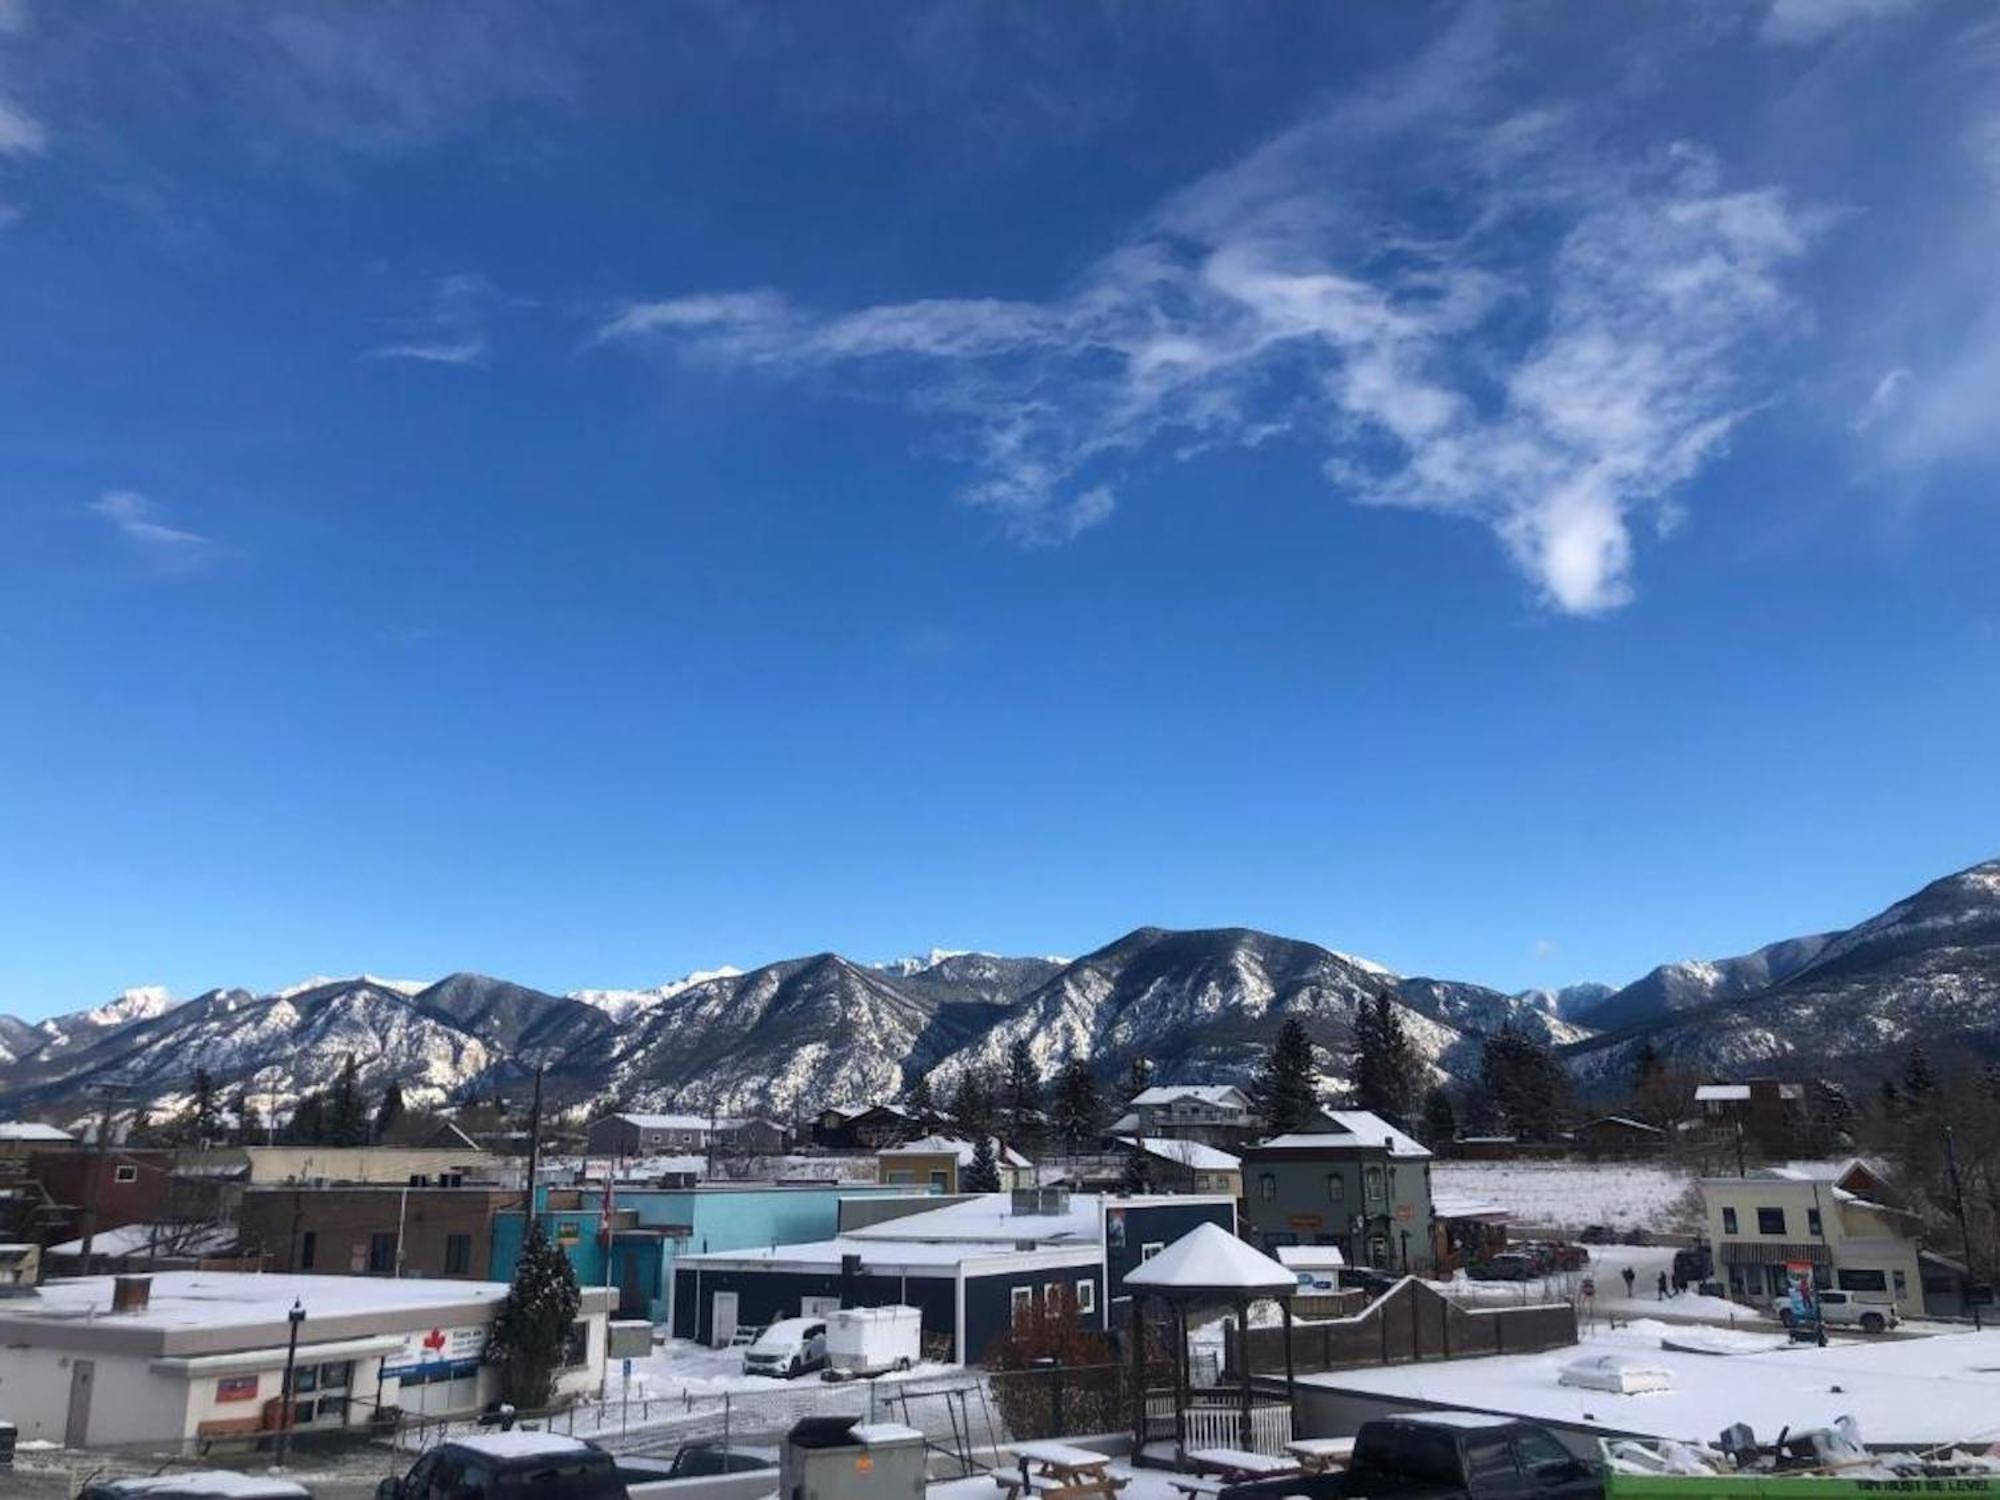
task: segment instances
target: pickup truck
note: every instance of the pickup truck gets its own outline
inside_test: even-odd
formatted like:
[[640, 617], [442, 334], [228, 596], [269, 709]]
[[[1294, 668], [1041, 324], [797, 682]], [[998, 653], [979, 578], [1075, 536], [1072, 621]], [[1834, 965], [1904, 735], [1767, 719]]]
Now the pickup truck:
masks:
[[[1897, 1326], [1899, 1318], [1893, 1303], [1862, 1302], [1850, 1291], [1826, 1289], [1816, 1292], [1814, 1299], [1820, 1319], [1827, 1327], [1855, 1327], [1872, 1334]], [[1800, 1322], [1788, 1295], [1774, 1299], [1771, 1310], [1788, 1329]], [[1813, 1320], [1809, 1317], [1802, 1321], [1809, 1328]]]
[[1259, 1480], [1222, 1489], [1219, 1500], [1272, 1500], [1286, 1496], [1304, 1496], [1311, 1500], [1358, 1500], [1362, 1497], [1396, 1497], [1401, 1500], [1603, 1500], [1605, 1492], [1600, 1468], [1573, 1455], [1546, 1428], [1516, 1419], [1465, 1412], [1441, 1411], [1410, 1413], [1368, 1421], [1358, 1431], [1351, 1465], [1345, 1471]]

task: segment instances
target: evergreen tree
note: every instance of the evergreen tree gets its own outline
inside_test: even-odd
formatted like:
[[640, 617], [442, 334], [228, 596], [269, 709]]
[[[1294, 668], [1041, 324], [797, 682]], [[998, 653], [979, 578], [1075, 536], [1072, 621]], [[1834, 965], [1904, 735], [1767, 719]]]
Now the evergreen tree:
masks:
[[1151, 1086], [1153, 1071], [1152, 1062], [1143, 1056], [1134, 1056], [1130, 1061], [1126, 1085], [1128, 1100], [1134, 1098]]
[[1148, 1193], [1152, 1191], [1151, 1159], [1145, 1151], [1135, 1147], [1127, 1150], [1122, 1167], [1120, 1181], [1120, 1191], [1128, 1195]]
[[1507, 1130], [1523, 1140], [1547, 1141], [1559, 1134], [1568, 1113], [1569, 1096], [1567, 1075], [1549, 1048], [1537, 1039], [1508, 1023], [1487, 1039], [1482, 1050], [1481, 1077]]
[[983, 1075], [976, 1065], [968, 1063], [960, 1075], [953, 1097], [951, 1112], [954, 1125], [962, 1136], [973, 1138], [990, 1134], [994, 1123], [992, 1101]]
[[324, 1094], [312, 1091], [299, 1098], [284, 1131], [288, 1143], [302, 1145], [318, 1145], [327, 1143], [327, 1104]]
[[216, 1087], [212, 1076], [206, 1067], [197, 1067], [193, 1076], [189, 1103], [180, 1119], [175, 1122], [172, 1133], [178, 1144], [198, 1147], [217, 1143], [220, 1137], [219, 1106]]
[[1903, 1077], [1902, 1093], [1910, 1112], [1920, 1112], [1928, 1108], [1937, 1092], [1937, 1079], [1923, 1044], [1919, 1041], [1912, 1043], [1906, 1060]]
[[1039, 1129], [1039, 1120], [1043, 1105], [1043, 1083], [1027, 1039], [1023, 1037], [1014, 1040], [1009, 1046], [1004, 1092], [1005, 1111], [1010, 1135], [1017, 1139], [1033, 1139]]
[[[148, 1147], [162, 1144], [159, 1132], [153, 1122], [150, 1105], [141, 1105], [136, 1112], [123, 1142], [130, 1147]], [[116, 1140], [115, 1131], [111, 1139]]]
[[1634, 1057], [1632, 1067], [1632, 1090], [1635, 1096], [1645, 1096], [1658, 1082], [1665, 1073], [1665, 1063], [1651, 1037], [1646, 1037], [1642, 1042]]
[[1407, 1125], [1415, 1115], [1420, 1089], [1421, 1063], [1403, 1027], [1400, 1005], [1385, 991], [1366, 997], [1358, 1007], [1353, 1024], [1350, 1070], [1353, 1107], [1372, 1112], [1398, 1125]]
[[1294, 1015], [1285, 1019], [1263, 1064], [1247, 1089], [1253, 1108], [1270, 1136], [1301, 1130], [1310, 1123], [1319, 1103], [1311, 1042], [1301, 1021]]
[[1902, 1095], [1893, 1079], [1884, 1078], [1880, 1085], [1878, 1099], [1878, 1110], [1884, 1121], [1891, 1124], [1898, 1123], [1903, 1119], [1906, 1111]]
[[379, 1143], [385, 1140], [390, 1132], [404, 1119], [406, 1113], [405, 1102], [398, 1082], [391, 1080], [386, 1087], [381, 1101], [376, 1111], [373, 1124], [373, 1139]]
[[992, 1136], [983, 1134], [976, 1139], [972, 1161], [959, 1173], [959, 1188], [963, 1193], [990, 1193], [1000, 1191], [1000, 1178], [997, 1154]]
[[1103, 1106], [1095, 1077], [1086, 1061], [1073, 1055], [1065, 1063], [1057, 1078], [1051, 1122], [1057, 1138], [1072, 1155], [1080, 1150], [1098, 1134], [1103, 1120]]
[[538, 1223], [531, 1225], [509, 1293], [496, 1314], [485, 1356], [499, 1370], [501, 1399], [524, 1411], [542, 1410], [550, 1403], [555, 1376], [582, 1302], [577, 1281], [567, 1255], [549, 1242]]
[[1424, 1143], [1433, 1147], [1455, 1140], [1457, 1132], [1457, 1117], [1451, 1098], [1443, 1087], [1433, 1087], [1425, 1101], [1422, 1126]]
[[905, 1107], [910, 1114], [921, 1121], [928, 1121], [934, 1118], [937, 1112], [933, 1097], [928, 1073], [920, 1074], [906, 1096]]
[[368, 1124], [366, 1106], [360, 1087], [356, 1062], [351, 1053], [346, 1056], [340, 1073], [333, 1086], [325, 1113], [325, 1132], [327, 1143], [336, 1146], [360, 1146], [368, 1144]]

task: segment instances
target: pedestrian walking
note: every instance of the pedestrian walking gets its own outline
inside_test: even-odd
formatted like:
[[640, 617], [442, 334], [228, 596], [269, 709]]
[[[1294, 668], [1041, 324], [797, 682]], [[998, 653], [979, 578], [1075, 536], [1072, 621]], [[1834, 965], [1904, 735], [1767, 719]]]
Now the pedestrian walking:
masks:
[[1628, 1299], [1633, 1296], [1636, 1274], [1632, 1267], [1628, 1266], [1623, 1269], [1621, 1273], [1626, 1289], [1626, 1294]]
[[1667, 1299], [1668, 1291], [1668, 1278], [1665, 1271], [1661, 1271], [1658, 1275], [1657, 1282], [1657, 1300], [1663, 1301]]

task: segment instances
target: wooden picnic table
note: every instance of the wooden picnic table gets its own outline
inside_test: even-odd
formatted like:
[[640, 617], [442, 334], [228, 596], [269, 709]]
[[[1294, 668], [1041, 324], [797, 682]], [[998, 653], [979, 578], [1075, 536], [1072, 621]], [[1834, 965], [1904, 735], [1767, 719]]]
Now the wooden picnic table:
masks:
[[1186, 1456], [1188, 1461], [1201, 1470], [1216, 1472], [1231, 1482], [1239, 1482], [1300, 1472], [1301, 1466], [1298, 1462], [1240, 1449], [1218, 1448], [1193, 1449]]
[[1286, 1450], [1296, 1457], [1304, 1470], [1309, 1473], [1319, 1473], [1346, 1467], [1352, 1458], [1355, 1441], [1353, 1437], [1300, 1438], [1286, 1443]]
[[1045, 1500], [1084, 1500], [1088, 1497], [1110, 1500], [1130, 1481], [1113, 1473], [1111, 1456], [1058, 1441], [1035, 1440], [1011, 1444], [1009, 1449], [1020, 1462], [1022, 1489]]

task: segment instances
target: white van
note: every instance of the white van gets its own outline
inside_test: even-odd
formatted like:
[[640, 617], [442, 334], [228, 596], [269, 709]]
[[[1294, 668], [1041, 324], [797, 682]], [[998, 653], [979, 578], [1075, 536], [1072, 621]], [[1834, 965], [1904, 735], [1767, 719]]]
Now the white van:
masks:
[[781, 1320], [770, 1325], [746, 1348], [743, 1360], [743, 1373], [788, 1378], [823, 1367], [827, 1360], [827, 1327], [824, 1319], [799, 1317]]

